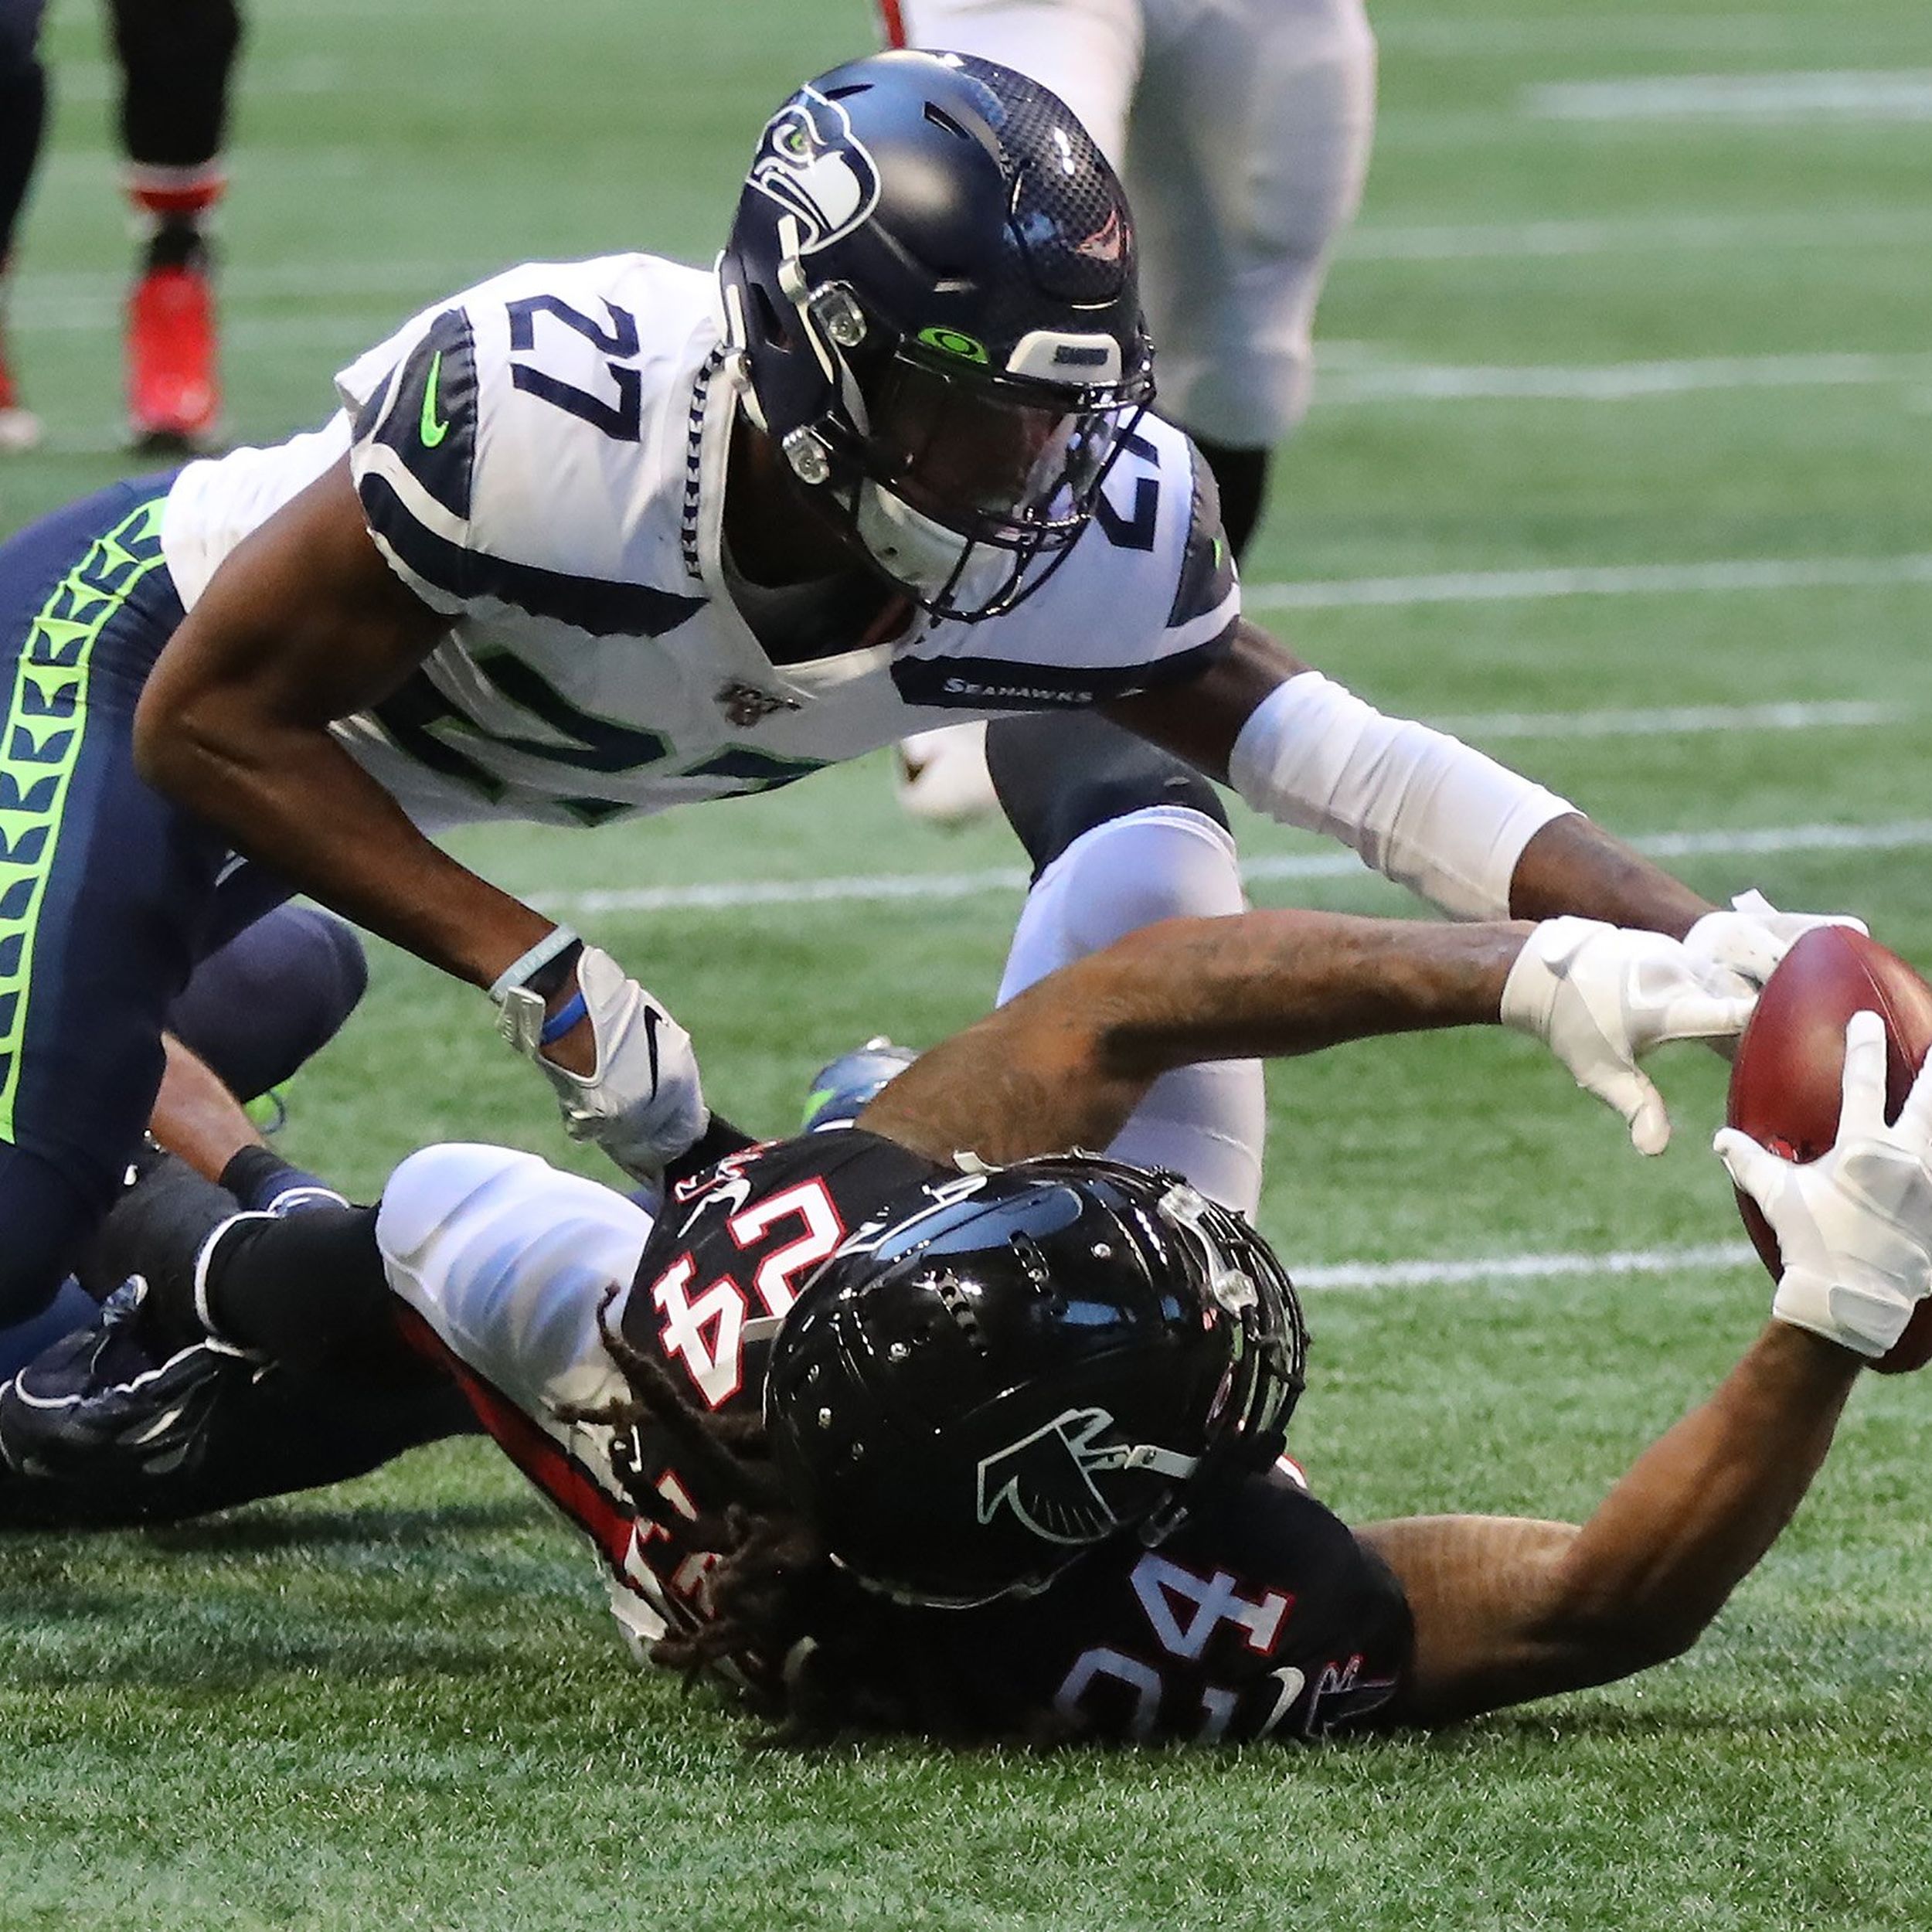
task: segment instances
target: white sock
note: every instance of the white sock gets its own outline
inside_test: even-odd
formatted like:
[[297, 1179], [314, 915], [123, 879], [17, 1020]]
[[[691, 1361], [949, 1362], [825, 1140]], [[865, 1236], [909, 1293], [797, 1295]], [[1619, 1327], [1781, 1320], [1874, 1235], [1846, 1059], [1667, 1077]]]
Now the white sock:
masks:
[[[1048, 866], [1029, 894], [1016, 927], [998, 995], [1002, 1004], [1036, 980], [1143, 926], [1168, 917], [1229, 916], [1246, 909], [1233, 839], [1213, 819], [1187, 808], [1158, 805], [1109, 821], [1082, 835]], [[1159, 1078], [1107, 1152], [1126, 1161], [1178, 1171], [1208, 1196], [1252, 1217], [1259, 1199], [1266, 1106], [1260, 1062], [1219, 1061], [1176, 1070]]]

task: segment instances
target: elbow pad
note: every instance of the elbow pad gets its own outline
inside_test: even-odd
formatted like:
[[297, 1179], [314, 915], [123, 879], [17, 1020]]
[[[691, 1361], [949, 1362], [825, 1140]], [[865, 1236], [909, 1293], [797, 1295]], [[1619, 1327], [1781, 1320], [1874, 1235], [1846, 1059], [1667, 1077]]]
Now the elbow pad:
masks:
[[1507, 917], [1511, 882], [1522, 850], [1542, 826], [1577, 808], [1447, 734], [1414, 722], [1389, 718], [1320, 673], [1301, 672], [1287, 680], [1258, 706], [1239, 734], [1230, 757], [1230, 782], [1247, 804], [1275, 820], [1331, 836], [1352, 847], [1367, 864], [1459, 918]]

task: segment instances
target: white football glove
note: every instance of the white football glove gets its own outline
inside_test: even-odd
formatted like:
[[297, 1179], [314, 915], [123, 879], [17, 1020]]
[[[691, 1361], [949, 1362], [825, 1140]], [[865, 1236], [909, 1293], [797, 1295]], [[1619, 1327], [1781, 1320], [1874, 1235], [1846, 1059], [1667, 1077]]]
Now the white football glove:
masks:
[[1847, 1029], [1840, 1126], [1834, 1148], [1816, 1161], [1801, 1165], [1781, 1158], [1736, 1128], [1719, 1131], [1713, 1145], [1736, 1187], [1757, 1203], [1777, 1237], [1784, 1265], [1773, 1305], [1774, 1316], [1872, 1359], [1882, 1356], [1899, 1341], [1917, 1302], [1932, 1290], [1932, 1078], [1920, 1074], [1895, 1125], [1886, 1124], [1886, 1049], [1884, 1024], [1875, 1012], [1852, 1015]]
[[1699, 961], [1737, 975], [1753, 986], [1761, 988], [1793, 944], [1806, 933], [1822, 926], [1840, 925], [1866, 934], [1865, 923], [1850, 916], [1784, 913], [1778, 911], [1755, 889], [1734, 896], [1731, 910], [1715, 911], [1700, 917], [1685, 935], [1684, 946]]
[[577, 958], [576, 978], [592, 1027], [597, 1049], [596, 1072], [580, 1077], [549, 1060], [540, 1049], [545, 1002], [535, 993], [518, 988], [505, 996], [499, 1013], [498, 1029], [515, 1048], [533, 1060], [556, 1091], [566, 1131], [573, 1139], [594, 1141], [627, 1173], [648, 1184], [661, 1185], [665, 1164], [689, 1149], [710, 1121], [689, 1036], [658, 1001], [600, 949], [586, 945]]
[[1620, 928], [1574, 917], [1543, 921], [1533, 929], [1505, 981], [1500, 1009], [1502, 1023], [1543, 1041], [1567, 1066], [1579, 1085], [1611, 1106], [1628, 1124], [1632, 1143], [1643, 1155], [1658, 1155], [1669, 1141], [1670, 1126], [1662, 1097], [1636, 1064], [1638, 1056], [1665, 1040], [1731, 1038], [1743, 1030], [1755, 1003], [1756, 992], [1733, 976], [1699, 962], [1681, 943], [1657, 934]]

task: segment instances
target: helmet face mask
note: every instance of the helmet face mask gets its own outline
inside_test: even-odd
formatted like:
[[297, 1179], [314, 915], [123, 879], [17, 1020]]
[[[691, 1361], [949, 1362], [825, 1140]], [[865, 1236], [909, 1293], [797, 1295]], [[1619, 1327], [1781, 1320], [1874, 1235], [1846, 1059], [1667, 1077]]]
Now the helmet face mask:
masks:
[[1172, 1532], [1209, 1485], [1273, 1463], [1302, 1381], [1307, 1332], [1287, 1276], [1252, 1230], [1179, 1180], [1090, 1156], [1067, 1155], [952, 1177], [920, 1188], [858, 1231], [805, 1287], [774, 1340], [765, 1396], [766, 1423], [779, 1468], [838, 1563], [865, 1586], [911, 1604], [957, 1607], [1045, 1589], [1090, 1549], [1130, 1534], [1151, 1545]]
[[776, 440], [791, 472], [855, 541], [872, 566], [934, 616], [971, 622], [1010, 609], [1044, 583], [1087, 525], [1107, 471], [1151, 396], [1151, 351], [1138, 308], [1131, 226], [1117, 179], [1067, 109], [1038, 84], [989, 62], [901, 52], [849, 64], [795, 94], [767, 127], [719, 267], [728, 332], [748, 415]]

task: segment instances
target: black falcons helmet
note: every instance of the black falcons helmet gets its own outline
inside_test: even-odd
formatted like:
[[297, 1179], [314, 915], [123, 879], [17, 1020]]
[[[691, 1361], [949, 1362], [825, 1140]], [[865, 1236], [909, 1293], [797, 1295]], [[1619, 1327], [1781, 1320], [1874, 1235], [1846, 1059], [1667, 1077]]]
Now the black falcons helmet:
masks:
[[1196, 1486], [1226, 1471], [1271, 1464], [1302, 1384], [1307, 1332], [1289, 1280], [1267, 1245], [1240, 1219], [1177, 1178], [1083, 1155], [1026, 1162], [927, 1184], [859, 1230], [805, 1287], [775, 1338], [766, 1383], [765, 1420], [781, 1474], [839, 1563], [863, 1583], [906, 1602], [957, 1607], [1041, 1589], [1085, 1551], [1126, 1531], [1155, 1543], [1183, 1519]]
[[750, 414], [776, 440], [791, 471], [856, 536], [874, 566], [934, 615], [970, 621], [1008, 610], [1041, 583], [1086, 525], [1106, 470], [1151, 395], [1151, 348], [1140, 312], [1132, 227], [1121, 185], [1087, 133], [1056, 96], [1022, 74], [975, 57], [900, 50], [845, 64], [798, 90], [766, 126], [719, 267], [727, 331]]

